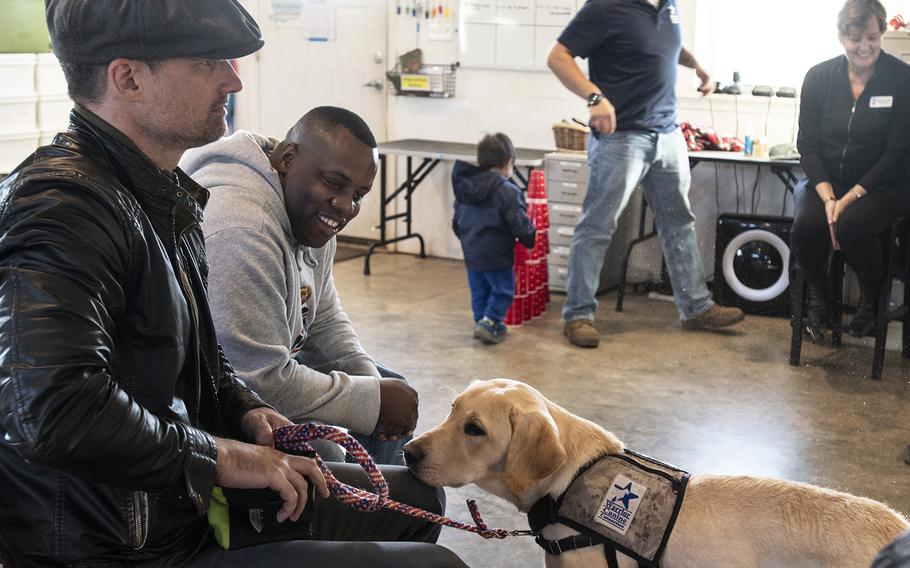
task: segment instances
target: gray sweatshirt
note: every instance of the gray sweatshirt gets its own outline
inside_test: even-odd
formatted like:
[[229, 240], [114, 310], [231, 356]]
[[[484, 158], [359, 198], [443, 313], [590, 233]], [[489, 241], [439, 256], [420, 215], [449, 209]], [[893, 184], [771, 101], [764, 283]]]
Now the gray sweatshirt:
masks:
[[319, 250], [297, 245], [293, 238], [278, 174], [267, 159], [276, 141], [242, 131], [186, 153], [179, 166], [212, 193], [202, 222], [209, 268], [209, 300], [219, 340], [239, 376], [266, 401], [292, 420], [313, 419], [367, 433], [374, 431], [380, 408], [379, 375], [375, 362], [365, 353], [346, 313], [342, 310], [332, 276], [332, 262], [336, 247], [335, 238]]

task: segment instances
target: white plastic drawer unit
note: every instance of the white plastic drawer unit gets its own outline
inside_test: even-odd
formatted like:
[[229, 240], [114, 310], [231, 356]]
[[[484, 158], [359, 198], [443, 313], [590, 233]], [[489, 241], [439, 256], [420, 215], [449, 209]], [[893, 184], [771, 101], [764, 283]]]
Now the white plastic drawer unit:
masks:
[[0, 179], [10, 172], [26, 158], [38, 147], [39, 141], [39, 133], [36, 129], [30, 132], [8, 134], [0, 132]]
[[37, 55], [37, 64], [35, 78], [36, 91], [41, 95], [67, 95], [67, 84], [61, 67], [57, 59], [53, 53], [42, 53]]
[[36, 89], [35, 69], [37, 60], [35, 53], [23, 54], [12, 54], [2, 53], [0, 57], [0, 85], [2, 85], [2, 95], [7, 97], [35, 95]]
[[576, 159], [553, 158], [546, 161], [547, 173], [547, 180], [558, 180], [574, 182], [578, 182], [586, 185], [588, 177], [588, 170], [587, 159], [583, 154]]
[[562, 246], [570, 246], [574, 232], [574, 226], [554, 226], [556, 225], [550, 227], [549, 232], [548, 230], [549, 243], [551, 247]]
[[559, 265], [549, 264], [548, 266], [549, 276], [548, 281], [550, 290], [565, 291], [567, 278], [567, 267]]
[[60, 95], [39, 95], [38, 100], [37, 116], [39, 129], [43, 131], [56, 130], [61, 131], [67, 129], [69, 124], [69, 116], [73, 106], [73, 101], [65, 94]]
[[572, 182], [566, 181], [550, 180], [548, 183], [548, 198], [550, 202], [577, 204], [582, 205], [586, 191], [586, 182]]
[[0, 134], [20, 134], [37, 130], [37, 95], [6, 96], [0, 95]]
[[551, 202], [549, 205], [549, 220], [552, 225], [566, 225], [575, 226], [580, 218], [583, 207], [579, 204], [557, 203]]
[[547, 259], [549, 265], [568, 266], [569, 262], [570, 246], [552, 246]]

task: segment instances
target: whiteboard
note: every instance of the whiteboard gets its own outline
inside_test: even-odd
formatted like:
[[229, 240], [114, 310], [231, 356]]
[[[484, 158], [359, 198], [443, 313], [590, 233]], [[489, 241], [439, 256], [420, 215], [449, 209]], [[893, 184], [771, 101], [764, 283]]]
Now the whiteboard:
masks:
[[459, 8], [458, 49], [460, 65], [467, 67], [547, 70], [546, 58], [553, 43], [586, 0], [460, 0]]

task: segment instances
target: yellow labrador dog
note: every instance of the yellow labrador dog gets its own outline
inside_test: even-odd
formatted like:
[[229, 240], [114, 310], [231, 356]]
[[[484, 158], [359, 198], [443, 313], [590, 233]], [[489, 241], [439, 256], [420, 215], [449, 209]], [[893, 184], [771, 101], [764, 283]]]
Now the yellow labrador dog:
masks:
[[[660, 563], [663, 568], [868, 568], [878, 551], [909, 526], [905, 518], [880, 502], [801, 483], [742, 476], [692, 475], [676, 523]], [[473, 383], [455, 399], [450, 415], [442, 424], [409, 442], [405, 448], [406, 463], [415, 475], [430, 486], [460, 486], [471, 483], [514, 504], [523, 512], [543, 496], [559, 497], [567, 488], [581, 467], [602, 454], [623, 452], [623, 444], [616, 436], [590, 421], [571, 414], [522, 382], [504, 379]], [[601, 544], [546, 558], [547, 568], [574, 567], [594, 568], [607, 566]], [[542, 536], [553, 541], [578, 533], [564, 524], [551, 524], [544, 528]], [[620, 554], [619, 563], [622, 568], [638, 565], [630, 558]]]

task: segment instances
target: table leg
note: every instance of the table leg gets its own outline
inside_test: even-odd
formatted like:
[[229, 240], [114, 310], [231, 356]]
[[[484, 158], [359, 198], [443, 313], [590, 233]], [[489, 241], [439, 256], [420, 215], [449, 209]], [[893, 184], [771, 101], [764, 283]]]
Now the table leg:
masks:
[[[441, 160], [430, 158], [424, 158], [421, 164], [414, 170], [413, 163], [413, 157], [407, 156], [406, 180], [390, 195], [387, 188], [387, 173], [386, 156], [380, 153], [380, 239], [369, 246], [364, 262], [364, 275], [370, 275], [370, 259], [376, 248], [412, 238], [417, 238], [420, 245], [419, 258], [426, 258], [425, 245], [424, 240], [420, 234], [413, 232], [412, 227], [413, 211], [411, 199], [414, 191]], [[398, 219], [404, 219], [406, 225], [405, 234], [394, 238], [387, 238], [387, 224]], [[406, 203], [404, 213], [390, 214], [386, 210], [403, 191]]]
[[370, 262], [371, 256], [375, 248], [380, 244], [386, 242], [386, 214], [387, 172], [387, 157], [384, 153], [379, 155], [380, 163], [380, 223], [378, 227], [380, 231], [380, 241], [371, 245], [366, 253], [364, 261], [364, 275], [370, 275]]

